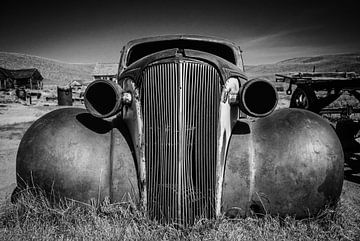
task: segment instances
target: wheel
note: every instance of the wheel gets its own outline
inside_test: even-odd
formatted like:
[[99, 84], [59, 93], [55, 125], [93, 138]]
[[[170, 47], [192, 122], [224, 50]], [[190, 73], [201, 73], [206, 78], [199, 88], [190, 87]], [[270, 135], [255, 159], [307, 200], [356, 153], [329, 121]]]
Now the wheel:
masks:
[[290, 103], [290, 108], [297, 108], [306, 109], [314, 112], [318, 112], [318, 104], [317, 106], [318, 99], [313, 89], [308, 86], [298, 86], [292, 95]]
[[337, 122], [336, 127], [336, 132], [341, 142], [343, 149], [345, 153], [359, 153], [360, 151], [360, 146], [359, 142], [356, 141], [357, 135], [360, 129], [360, 124], [350, 119], [344, 119], [346, 120], [341, 120]]

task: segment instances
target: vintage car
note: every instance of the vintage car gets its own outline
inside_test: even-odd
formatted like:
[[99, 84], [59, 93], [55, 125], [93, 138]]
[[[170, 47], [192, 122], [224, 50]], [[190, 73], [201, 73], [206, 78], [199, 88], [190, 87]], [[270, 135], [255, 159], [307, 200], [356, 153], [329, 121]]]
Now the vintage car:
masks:
[[176, 35], [147, 38], [131, 41], [122, 49], [117, 82], [98, 80], [88, 85], [84, 96], [86, 109], [76, 108], [58, 109], [43, 116], [28, 129], [21, 142], [16, 159], [17, 187], [14, 196], [21, 190], [29, 186], [39, 187], [53, 197], [64, 197], [85, 202], [92, 200], [100, 202], [107, 196], [113, 202], [132, 201], [143, 207], [150, 217], [164, 223], [192, 224], [197, 218], [214, 218], [224, 214], [231, 217], [248, 215], [253, 213], [281, 215], [291, 215], [301, 218], [316, 214], [325, 207], [336, 204], [342, 190], [343, 176], [343, 153], [340, 142], [331, 126], [319, 116], [306, 110], [294, 109], [274, 110], [277, 105], [277, 92], [271, 83], [260, 79], [248, 80], [245, 74], [240, 48], [229, 41], [207, 37]]

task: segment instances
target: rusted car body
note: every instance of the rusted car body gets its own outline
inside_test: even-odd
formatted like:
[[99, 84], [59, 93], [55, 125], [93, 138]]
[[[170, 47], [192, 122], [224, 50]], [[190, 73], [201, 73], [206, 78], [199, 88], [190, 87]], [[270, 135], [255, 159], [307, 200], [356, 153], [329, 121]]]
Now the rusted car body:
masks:
[[271, 83], [261, 80], [248, 80], [244, 73], [240, 49], [231, 42], [215, 38], [176, 35], [142, 39], [129, 42], [122, 50], [117, 83], [105, 80], [98, 80], [90, 84], [85, 93], [85, 109], [67, 108], [54, 111], [42, 117], [33, 124], [25, 134], [20, 145], [17, 158], [18, 191], [29, 185], [37, 185], [51, 194], [83, 201], [94, 199], [101, 202], [108, 195], [113, 202], [135, 200], [146, 209], [150, 217], [163, 222], [190, 224], [198, 218], [214, 218], [224, 213], [229, 216], [245, 216], [251, 213], [265, 213], [296, 216], [300, 218], [315, 214], [325, 206], [335, 204], [341, 193], [343, 178], [343, 153], [340, 142], [331, 126], [317, 115], [305, 110], [285, 109], [274, 111], [277, 104], [277, 93]]

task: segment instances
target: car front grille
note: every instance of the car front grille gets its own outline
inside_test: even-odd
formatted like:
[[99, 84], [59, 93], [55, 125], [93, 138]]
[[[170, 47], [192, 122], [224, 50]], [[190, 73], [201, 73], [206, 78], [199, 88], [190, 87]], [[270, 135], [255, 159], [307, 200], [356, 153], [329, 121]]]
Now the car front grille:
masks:
[[215, 196], [217, 145], [217, 133], [220, 97], [220, 76], [214, 67], [202, 62], [193, 62], [185, 60], [175, 62], [159, 63], [148, 66], [143, 72], [142, 101], [144, 121], [145, 149], [147, 196], [147, 206], [150, 217], [165, 223], [173, 222], [184, 225], [193, 223], [196, 219], [201, 217], [212, 218], [215, 214], [214, 206]]

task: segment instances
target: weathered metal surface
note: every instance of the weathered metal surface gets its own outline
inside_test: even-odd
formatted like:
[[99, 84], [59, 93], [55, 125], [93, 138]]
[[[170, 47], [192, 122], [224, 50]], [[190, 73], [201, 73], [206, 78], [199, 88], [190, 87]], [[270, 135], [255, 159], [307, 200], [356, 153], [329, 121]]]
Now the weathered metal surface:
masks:
[[[248, 119], [247, 115], [263, 117], [271, 113], [277, 104], [276, 92], [272, 85], [264, 81], [248, 81], [237, 65], [239, 53], [234, 53], [234, 63], [208, 52], [184, 48], [183, 36], [169, 38], [181, 47], [155, 51], [126, 67], [126, 62], [136, 41], [128, 45], [123, 52], [119, 84], [103, 81], [90, 84], [85, 95], [85, 103], [91, 115], [82, 109], [65, 109], [52, 112], [35, 122], [25, 135], [20, 146], [17, 161], [18, 185], [25, 183], [38, 185], [48, 192], [55, 190], [58, 194], [79, 200], [86, 201], [92, 198], [100, 201], [108, 194], [112, 200], [120, 200], [127, 192], [133, 192], [150, 216], [161, 221], [191, 224], [196, 218], [220, 216], [221, 209], [231, 216], [248, 214], [251, 210], [256, 212], [304, 217], [315, 213], [326, 205], [335, 203], [341, 192], [343, 176], [343, 154], [340, 143], [333, 129], [317, 115], [301, 110], [280, 110], [262, 119]], [[186, 43], [201, 43], [204, 39], [185, 37]], [[118, 114], [118, 116], [110, 121], [94, 117], [106, 118]], [[145, 39], [138, 43], [150, 43], [157, 39]], [[230, 44], [228, 48], [234, 51], [239, 49]], [[220, 45], [224, 42], [208, 39]]]
[[90, 83], [86, 90], [84, 94], [84, 99], [85, 105], [88, 111], [93, 115], [100, 118], [105, 118], [113, 116], [120, 112], [123, 105], [122, 96], [123, 98], [123, 91], [121, 87], [116, 83], [112, 81], [106, 80], [100, 79], [102, 80], [97, 80]]
[[130, 134], [134, 149], [134, 156], [136, 156], [136, 165], [137, 167], [139, 187], [140, 191], [141, 205], [144, 210], [146, 210], [147, 204], [147, 193], [146, 172], [145, 147], [143, 129], [144, 129], [142, 109], [141, 107], [139, 90], [135, 88], [135, 83], [130, 79], [126, 79], [122, 81], [122, 86], [124, 90], [132, 95], [133, 99], [130, 105], [126, 106], [122, 109], [121, 118], [124, 122], [128, 129]]
[[[132, 65], [119, 76], [119, 82], [123, 89], [132, 93], [136, 90], [143, 90], [145, 85], [143, 75], [148, 66], [152, 65], [168, 63], [178, 63], [182, 61], [189, 62], [189, 65], [198, 65], [205, 70], [205, 66], [212, 66], [214, 70], [218, 72], [220, 88], [224, 85], [224, 79], [231, 77], [238, 82], [246, 82], [246, 78], [242, 72], [235, 66], [218, 57], [197, 51], [189, 50], [170, 49], [150, 55], [138, 61]], [[145, 177], [149, 178], [148, 175], [142, 167], [144, 163], [149, 163], [144, 154], [147, 150], [145, 143], [141, 142], [147, 135], [145, 132], [146, 125], [144, 124], [144, 129], [138, 128], [136, 123], [144, 123], [143, 115], [146, 105], [152, 105], [145, 98], [144, 94], [141, 94], [142, 101], [141, 105], [142, 111], [136, 111], [133, 105], [123, 109], [123, 117], [133, 137], [134, 142], [139, 149], [138, 162], [140, 165], [140, 178]], [[193, 98], [207, 95], [213, 102], [215, 99], [210, 98], [215, 96], [208, 88], [207, 71], [193, 71], [197, 68], [190, 68], [184, 75], [184, 85], [188, 79], [200, 78], [193, 87], [188, 89], [189, 93], [184, 101], [195, 104], [191, 107], [196, 109], [196, 102], [187, 98], [193, 96]], [[142, 199], [144, 204], [151, 200], [147, 197], [149, 187], [149, 183], [144, 179], [140, 179]], [[221, 139], [221, 145], [225, 147], [220, 152], [221, 155], [216, 157], [216, 165], [220, 160], [222, 164], [226, 154], [226, 149], [227, 141], [230, 136], [231, 126], [225, 139]], [[224, 111], [223, 119], [226, 120], [223, 124], [219, 125], [214, 133], [218, 142], [216, 153], [218, 152], [220, 143], [219, 138], [221, 126], [226, 126], [229, 116]], [[190, 213], [187, 220], [175, 220], [184, 223], [191, 223], [197, 215], [187, 210], [184, 211]], [[232, 116], [229, 119], [236, 119], [238, 115], [238, 107], [234, 105], [231, 109]], [[152, 91], [153, 98], [157, 98], [167, 94], [162, 91]], [[176, 73], [167, 69], [163, 74], [168, 78], [172, 78]], [[220, 214], [220, 208], [216, 209], [213, 204], [212, 207], [206, 207], [207, 210], [214, 209], [216, 214]], [[210, 117], [211, 108], [208, 108], [203, 114]], [[201, 117], [202, 122], [206, 127], [207, 117]], [[186, 117], [181, 114], [178, 114], [173, 117], [179, 119]], [[158, 84], [159, 79], [155, 76], [151, 81]], [[215, 203], [221, 203], [221, 197], [215, 199]], [[160, 136], [151, 141], [160, 141]], [[204, 213], [203, 217], [210, 217], [208, 213]], [[166, 100], [160, 99], [165, 105], [165, 102], [169, 104]], [[222, 181], [216, 176], [216, 182]], [[207, 200], [214, 203], [214, 199]], [[180, 90], [174, 89], [177, 94]], [[203, 171], [209, 171], [205, 167]], [[173, 210], [176, 207], [168, 207]], [[221, 184], [216, 186], [221, 188]], [[197, 178], [201, 179], [200, 174]], [[226, 90], [226, 95], [229, 94]], [[183, 214], [178, 214], [179, 217]], [[190, 121], [185, 118], [184, 120]], [[160, 115], [160, 113], [154, 115]]]
[[33, 186], [41, 188], [51, 195], [66, 197], [86, 202], [92, 199], [100, 201], [106, 196], [110, 196], [114, 202], [128, 197], [128, 192], [136, 197], [138, 193], [137, 177], [132, 154], [126, 139], [127, 130], [120, 120], [114, 120], [114, 123], [97, 118], [89, 114], [86, 110], [77, 108], [67, 108], [56, 110], [47, 114], [35, 122], [27, 131], [22, 140], [18, 151], [16, 164], [17, 182], [19, 187]]
[[194, 60], [205, 62], [213, 66], [220, 72], [221, 78], [221, 84], [223, 85], [225, 81], [229, 78], [233, 77], [241, 79], [245, 81], [248, 79], [243, 72], [239, 68], [239, 67], [215, 55], [204, 52], [188, 49], [183, 49], [173, 48], [154, 53], [133, 63], [130, 67], [126, 69], [121, 73], [119, 77], [121, 83], [121, 79], [130, 78], [134, 81], [137, 87], [140, 87], [142, 79], [141, 76], [144, 70], [149, 64], [171, 58], [175, 59], [179, 57], [186, 57]]
[[274, 86], [270, 82], [260, 79], [255, 79], [248, 81], [242, 85], [239, 94], [239, 104], [241, 111], [250, 116], [257, 117], [264, 117], [272, 113], [277, 105], [278, 97], [277, 92]]
[[[218, 47], [217, 49], [216, 46], [227, 46], [232, 52], [235, 64], [238, 68], [242, 70], [243, 66], [240, 49], [237, 45], [227, 40], [211, 37], [192, 35], [167, 35], [163, 36], [160, 36], [138, 39], [131, 41], [126, 45], [124, 46], [122, 58], [120, 59], [119, 70], [125, 69], [129, 67], [129, 63], [131, 58], [133, 48], [139, 45], [147, 45], [151, 50], [153, 47], [154, 43], [162, 43], [166, 48], [162, 47], [163, 51], [165, 49], [177, 48], [179, 47], [171, 47], [177, 44], [171, 44], [171, 42], [179, 41], [180, 40], [184, 42], [189, 42], [188, 47], [180, 47], [183, 49], [187, 49], [188, 51], [192, 51], [189, 49], [196, 49], [195, 47], [191, 48], [191, 45], [195, 46], [196, 45], [200, 46], [202, 45], [206, 46], [207, 43], [214, 43], [207, 49], [202, 47], [203, 51], [196, 51], [201, 52], [205, 55], [212, 56], [211, 52], [218, 51]], [[153, 51], [146, 55], [150, 55], [151, 53], [160, 52], [161, 48], [156, 51]]]
[[144, 118], [145, 150], [147, 181], [148, 210], [150, 217], [167, 222], [175, 222], [180, 224], [193, 223], [196, 218], [203, 217], [214, 217], [214, 208], [215, 176], [217, 141], [218, 111], [220, 99], [220, 77], [215, 68], [202, 62], [197, 62], [186, 60], [181, 60], [177, 62], [161, 63], [148, 66], [143, 73], [143, 102]]
[[257, 212], [284, 215], [293, 215], [299, 218], [307, 217], [315, 214], [327, 205], [335, 204], [341, 194], [343, 178], [343, 153], [340, 142], [330, 124], [317, 115], [305, 110], [293, 109], [283, 109], [275, 112], [271, 115], [253, 122], [239, 122], [234, 130], [230, 143], [225, 174], [224, 193], [223, 199], [224, 203], [224, 211], [228, 211], [229, 215], [244, 215], [251, 210]]
[[225, 163], [229, 140], [230, 140], [232, 127], [234, 126], [239, 115], [239, 105], [233, 104], [230, 103], [229, 95], [235, 92], [239, 92], [240, 84], [237, 78], [229, 78], [226, 82], [222, 90], [220, 103], [219, 110], [219, 122], [217, 130], [217, 150], [216, 173], [215, 200], [215, 210], [216, 216], [221, 216], [222, 190], [224, 177]]
[[72, 90], [70, 86], [58, 86], [57, 89], [57, 93], [58, 105], [61, 106], [72, 106], [73, 102], [72, 101]]
[[[232, 72], [219, 76], [219, 83], [222, 88], [222, 93], [218, 100], [219, 106], [218, 114], [219, 122], [216, 126], [215, 136], [216, 140], [216, 155], [205, 154], [200, 156], [216, 157], [216, 168], [212, 169], [216, 172], [216, 176], [211, 179], [211, 168], [203, 164], [212, 163], [203, 161], [201, 171], [194, 171], [194, 166], [198, 161], [196, 157], [191, 150], [201, 149], [207, 142], [211, 140], [210, 135], [204, 135], [209, 138], [201, 138], [195, 143], [202, 143], [199, 148], [186, 138], [188, 129], [194, 129], [192, 132], [205, 133], [206, 126], [210, 126], [209, 119], [211, 115], [209, 111], [213, 110], [216, 106], [199, 111], [201, 104], [209, 101], [194, 100], [203, 96], [214, 97], [214, 92], [210, 91], [209, 85], [212, 79], [205, 69], [197, 71], [195, 66], [203, 68], [211, 66], [204, 62], [187, 58], [181, 55], [176, 56], [176, 50], [152, 55], [135, 64], [133, 69], [124, 72], [119, 79], [124, 91], [135, 97], [132, 104], [123, 109], [122, 116], [130, 131], [136, 154], [140, 182], [141, 198], [151, 217], [168, 222], [174, 221], [178, 223], [192, 223], [196, 217], [200, 217], [197, 212], [201, 213], [205, 217], [211, 217], [215, 214], [220, 216], [221, 206], [224, 200], [222, 196], [228, 189], [222, 190], [224, 180], [225, 160], [226, 155], [233, 155], [232, 151], [227, 152], [232, 129], [241, 110], [254, 116], [265, 116], [272, 112], [277, 102], [277, 93], [271, 84], [261, 80], [255, 80], [247, 83], [241, 76], [229, 78], [223, 86], [221, 77], [228, 76]], [[215, 181], [215, 188], [209, 189], [214, 193], [206, 198], [209, 204], [200, 203], [197, 196], [205, 192], [197, 187], [196, 180], [211, 184], [212, 180]], [[240, 109], [236, 102], [229, 104], [229, 94], [239, 93]], [[179, 129], [173, 137], [177, 141], [171, 142], [171, 131], [173, 123]], [[260, 106], [255, 95], [260, 92], [265, 106]], [[188, 128], [190, 122], [199, 119], [201, 124]], [[246, 178], [255, 178], [255, 171], [252, 171]], [[245, 159], [252, 157], [246, 152], [241, 153]], [[239, 144], [244, 147], [248, 140], [242, 140]], [[200, 211], [209, 206], [213, 207], [206, 212]], [[253, 192], [255, 188], [254, 183], [248, 188]], [[205, 95], [201, 94], [201, 89], [207, 90]], [[186, 63], [190, 66], [183, 73]], [[197, 108], [196, 115], [190, 114]], [[208, 118], [199, 116], [204, 113]], [[184, 88], [188, 85], [194, 85], [190, 88]], [[98, 95], [94, 88], [94, 96]], [[187, 102], [190, 106], [185, 108]], [[162, 57], [161, 61], [155, 60]], [[181, 146], [181, 142], [187, 144]], [[188, 141], [182, 142], [183, 138]], [[201, 76], [206, 76], [203, 80]], [[249, 203], [248, 198], [245, 203]], [[246, 146], [247, 151], [250, 147]], [[191, 148], [187, 148], [189, 144]]]

